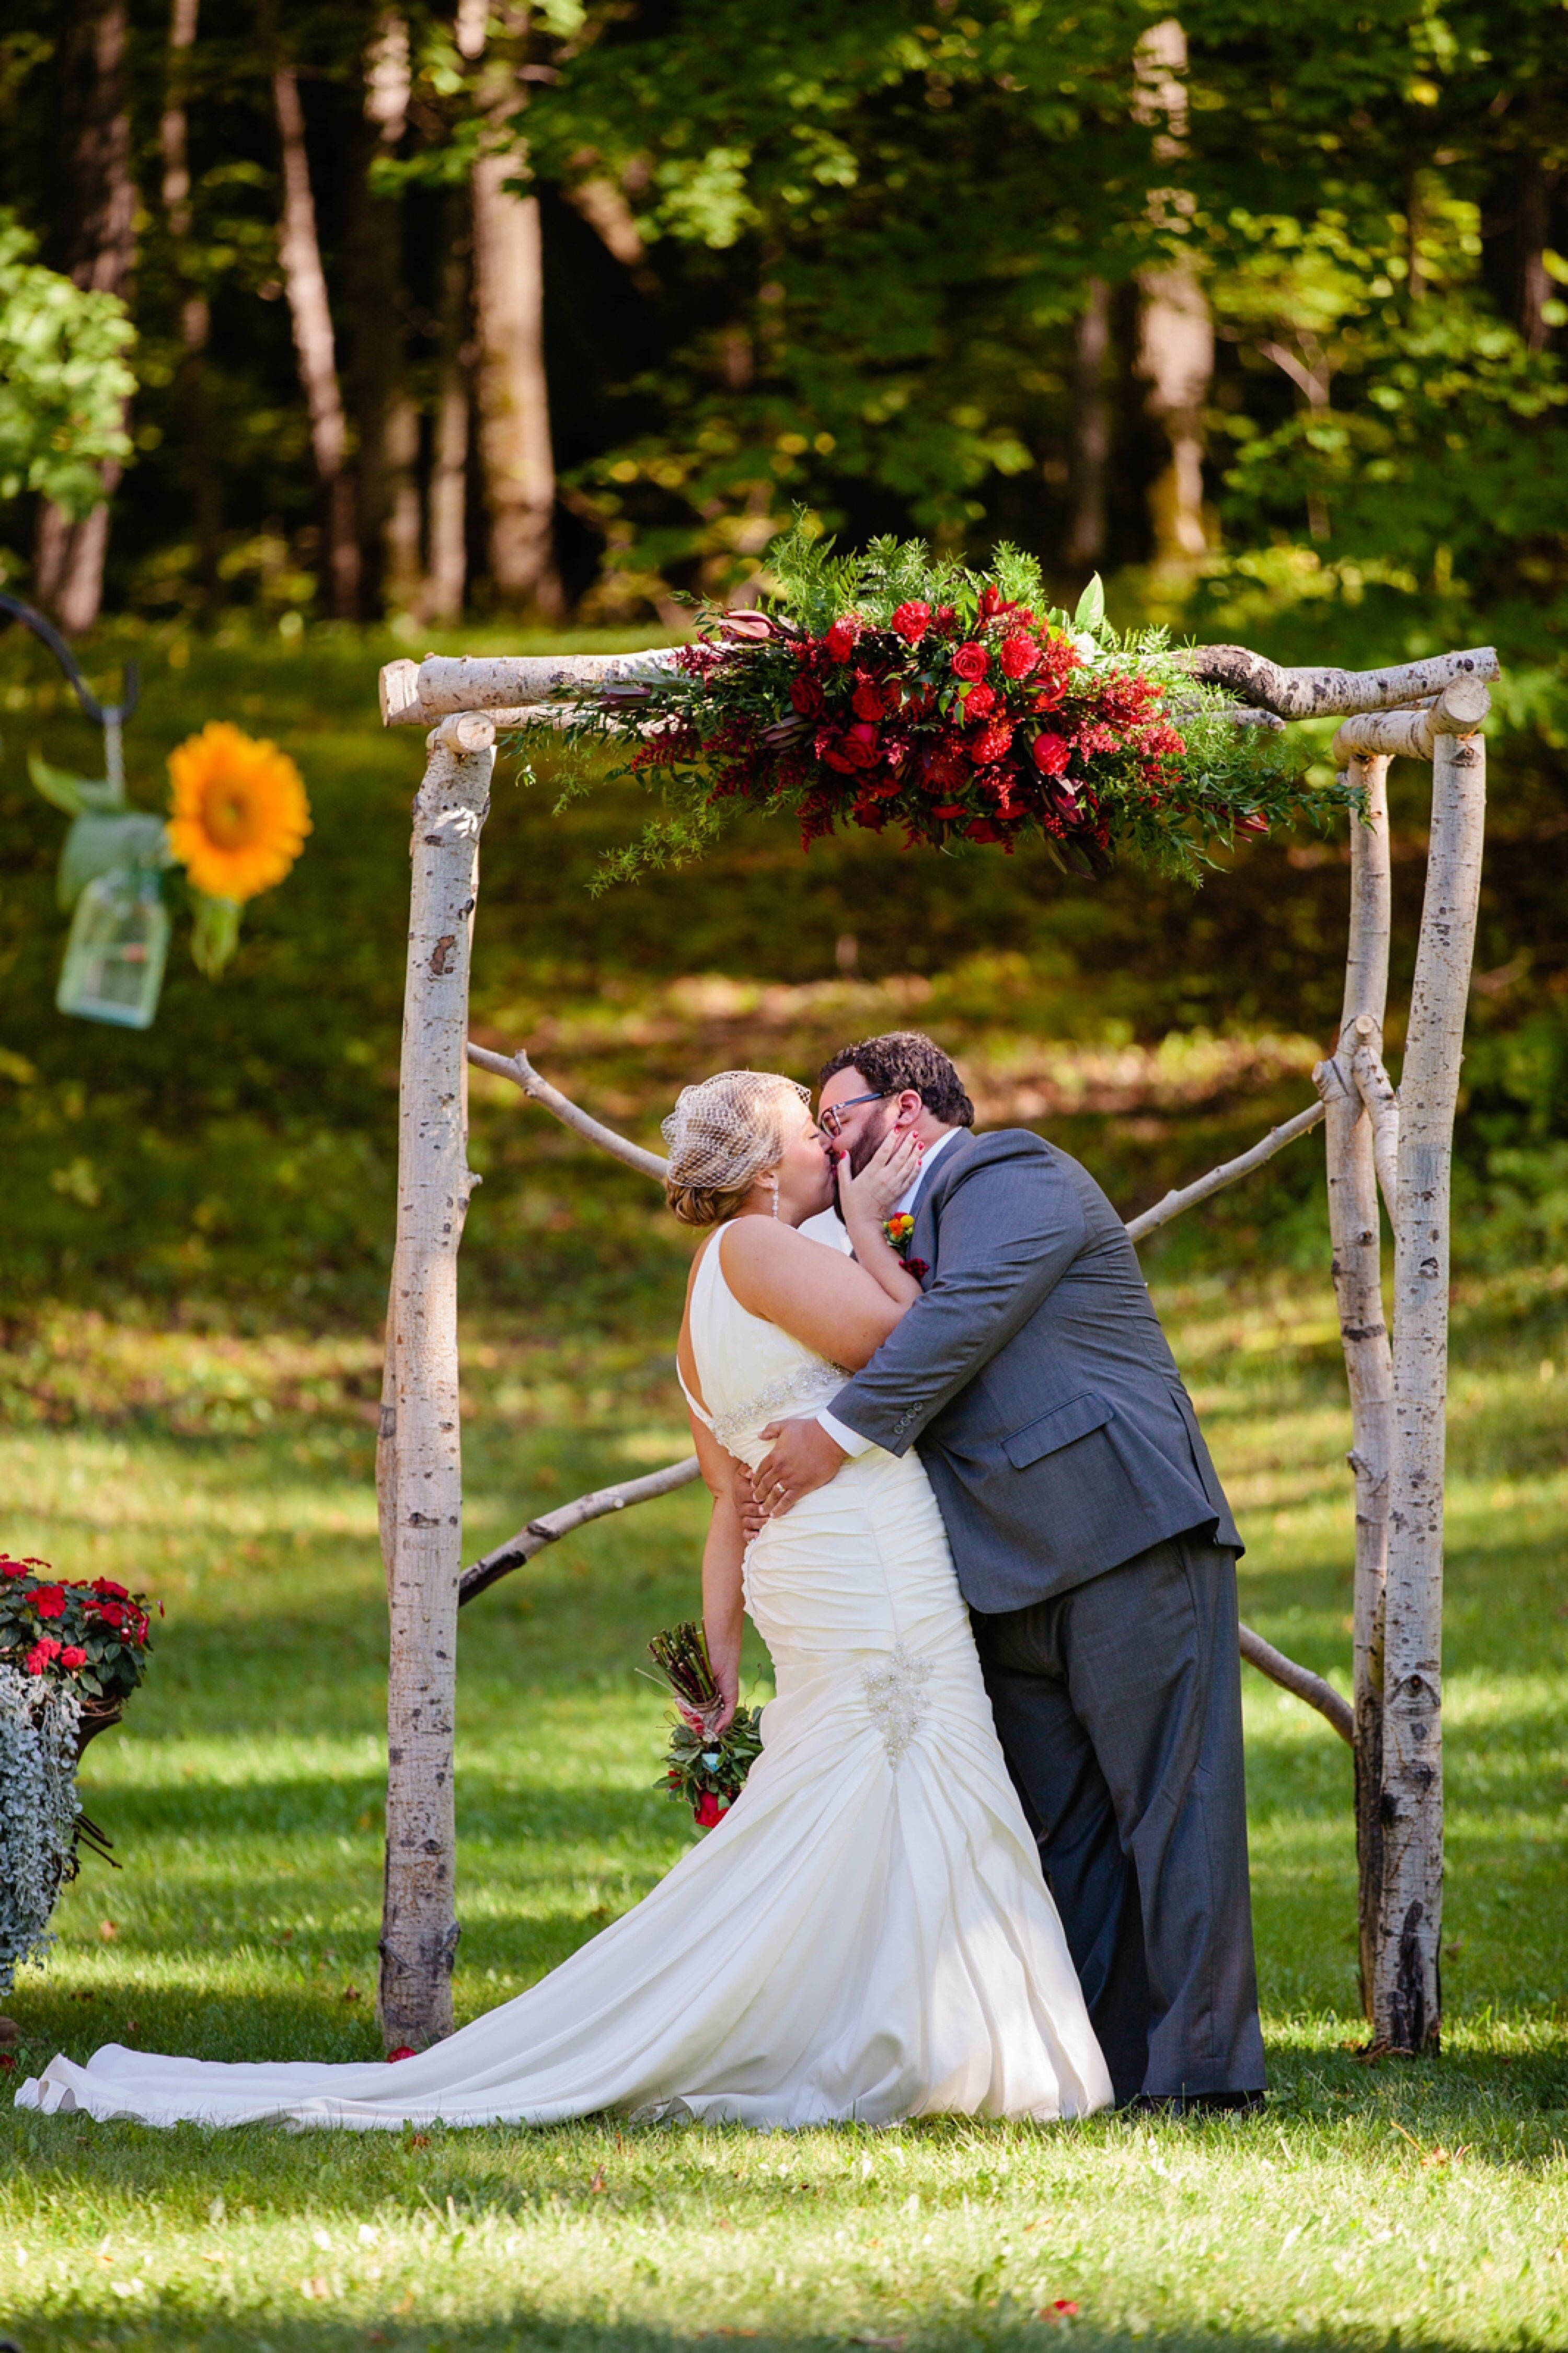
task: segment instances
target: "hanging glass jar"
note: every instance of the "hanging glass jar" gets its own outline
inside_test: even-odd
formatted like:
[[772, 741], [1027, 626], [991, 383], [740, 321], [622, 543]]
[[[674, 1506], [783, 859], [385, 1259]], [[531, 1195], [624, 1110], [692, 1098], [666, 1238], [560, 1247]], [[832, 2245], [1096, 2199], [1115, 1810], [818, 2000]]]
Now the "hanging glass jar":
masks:
[[163, 902], [161, 875], [154, 867], [141, 865], [100, 873], [82, 886], [76, 906], [56, 997], [57, 1009], [68, 1015], [139, 1029], [147, 1029], [154, 1018], [163, 981], [170, 937], [170, 918]]

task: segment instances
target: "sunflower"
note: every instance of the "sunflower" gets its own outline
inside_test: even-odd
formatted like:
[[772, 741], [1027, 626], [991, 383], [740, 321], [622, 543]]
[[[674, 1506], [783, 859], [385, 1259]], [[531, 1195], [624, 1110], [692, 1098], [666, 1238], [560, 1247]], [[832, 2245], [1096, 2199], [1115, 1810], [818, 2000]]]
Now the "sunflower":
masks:
[[197, 892], [239, 903], [283, 881], [294, 862], [311, 827], [303, 781], [294, 763], [270, 742], [254, 739], [226, 722], [213, 722], [175, 749], [169, 757], [173, 813], [167, 828], [170, 846]]

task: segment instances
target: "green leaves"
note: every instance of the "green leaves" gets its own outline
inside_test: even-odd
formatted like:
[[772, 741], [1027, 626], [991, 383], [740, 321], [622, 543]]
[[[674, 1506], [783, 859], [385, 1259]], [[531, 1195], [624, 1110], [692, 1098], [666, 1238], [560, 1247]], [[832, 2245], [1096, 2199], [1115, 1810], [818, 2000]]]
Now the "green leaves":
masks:
[[1098, 571], [1083, 591], [1073, 614], [1072, 625], [1075, 631], [1097, 635], [1104, 620], [1105, 604], [1103, 585]]
[[132, 446], [123, 427], [123, 409], [136, 387], [126, 356], [136, 333], [118, 297], [88, 290], [34, 261], [35, 241], [9, 211], [0, 207], [0, 499], [8, 501], [28, 491], [52, 500], [71, 515], [83, 515], [103, 498], [100, 467], [105, 459], [129, 459]]

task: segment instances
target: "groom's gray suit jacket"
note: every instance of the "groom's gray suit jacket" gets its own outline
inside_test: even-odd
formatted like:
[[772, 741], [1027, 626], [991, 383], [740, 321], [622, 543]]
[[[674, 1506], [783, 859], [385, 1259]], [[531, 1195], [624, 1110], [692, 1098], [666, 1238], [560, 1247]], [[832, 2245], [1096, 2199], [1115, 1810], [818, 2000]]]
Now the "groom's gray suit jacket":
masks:
[[1167, 1538], [1195, 1530], [1239, 1552], [1240, 1539], [1121, 1218], [1089, 1173], [1068, 1155], [1027, 1131], [1007, 1130], [949, 1142], [917, 1198], [910, 1257], [927, 1262], [922, 1294], [868, 1364], [830, 1400], [833, 1417], [897, 1456], [917, 1442], [941, 1506], [965, 1599], [983, 1613], [1018, 1609], [1100, 1575]]

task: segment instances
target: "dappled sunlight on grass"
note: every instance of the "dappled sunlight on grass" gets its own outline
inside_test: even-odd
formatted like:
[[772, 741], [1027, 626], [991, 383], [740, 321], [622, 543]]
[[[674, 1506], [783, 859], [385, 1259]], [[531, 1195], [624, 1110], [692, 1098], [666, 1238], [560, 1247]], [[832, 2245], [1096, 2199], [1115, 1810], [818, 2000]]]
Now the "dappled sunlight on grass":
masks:
[[[584, 2353], [667, 2353], [718, 2331], [814, 2353], [854, 2340], [934, 2347], [1262, 2343], [1347, 2353], [1386, 2341], [1482, 2353], [1568, 2339], [1568, 2000], [1563, 1845], [1568, 1783], [1561, 1400], [1540, 1363], [1567, 1364], [1560, 1293], [1541, 1285], [1462, 1299], [1457, 1319], [1446, 1742], [1449, 1820], [1444, 2056], [1415, 2066], [1359, 2065], [1349, 1754], [1316, 1715], [1248, 1671], [1244, 1682], [1259, 1962], [1274, 2096], [1258, 2124], [1099, 2121], [1073, 2129], [942, 2125], [784, 2136], [596, 2123], [543, 2132], [165, 2135], [0, 2112], [7, 2310], [31, 2353], [110, 2348], [495, 2353], [535, 2339]], [[148, 1686], [85, 1760], [83, 1795], [125, 1862], [118, 1876], [89, 1862], [62, 1903], [51, 1966], [23, 1972], [9, 2006], [25, 2028], [24, 2067], [110, 2039], [226, 2057], [373, 2057], [386, 1630], [371, 1476], [376, 1356], [369, 1338], [208, 1342], [56, 1318], [47, 1397], [31, 1363], [4, 1366], [36, 1404], [0, 1436], [7, 1541], [69, 1572], [136, 1577], [168, 1602]], [[656, 1789], [662, 1702], [636, 1673], [647, 1633], [693, 1607], [703, 1506], [689, 1491], [568, 1538], [464, 1610], [460, 1634], [458, 2014], [464, 2020], [516, 1994], [641, 1896], [690, 1841], [689, 1821]], [[1247, 1534], [1243, 1611], [1268, 1637], [1349, 1688], [1349, 1420], [1321, 1285], [1279, 1278], [1248, 1301], [1205, 1279], [1162, 1301]], [[658, 1323], [549, 1346], [489, 1313], [471, 1320], [465, 1366], [467, 1547], [472, 1556], [551, 1502], [688, 1450]], [[243, 1423], [213, 1425], [219, 1389]]]

